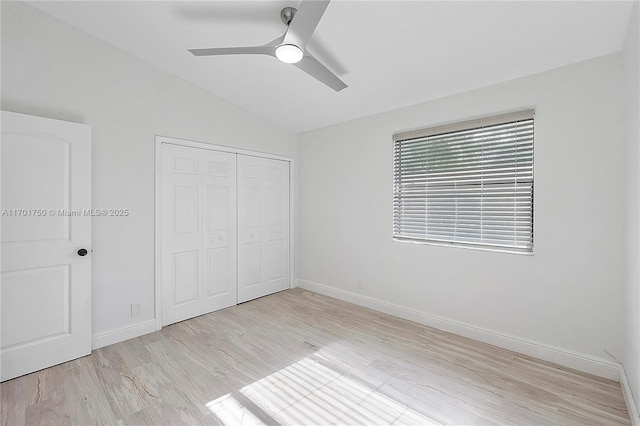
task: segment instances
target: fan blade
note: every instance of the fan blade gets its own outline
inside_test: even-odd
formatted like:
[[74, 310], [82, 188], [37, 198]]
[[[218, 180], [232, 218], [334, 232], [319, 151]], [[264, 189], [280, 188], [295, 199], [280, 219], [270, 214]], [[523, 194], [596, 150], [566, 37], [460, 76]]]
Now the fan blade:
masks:
[[241, 47], [219, 48], [190, 49], [188, 51], [197, 56], [229, 55], [240, 54], [263, 54], [267, 55], [274, 56], [274, 48], [271, 46], [250, 46], [248, 47]]
[[328, 0], [302, 0], [289, 26], [284, 39], [283, 44], [292, 44], [297, 46], [303, 50], [311, 37], [324, 13], [330, 1]]
[[348, 86], [327, 68], [311, 55], [305, 52], [305, 55], [300, 62], [293, 64], [295, 66], [326, 85], [338, 92], [342, 90]]

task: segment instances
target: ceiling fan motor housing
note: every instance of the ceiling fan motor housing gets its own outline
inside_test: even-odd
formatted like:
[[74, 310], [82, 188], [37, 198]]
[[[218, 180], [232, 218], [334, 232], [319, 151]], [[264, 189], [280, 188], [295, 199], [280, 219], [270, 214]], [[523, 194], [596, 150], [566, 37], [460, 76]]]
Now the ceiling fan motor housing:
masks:
[[297, 11], [297, 9], [293, 7], [286, 7], [281, 10], [281, 11], [280, 15], [282, 20], [285, 25], [289, 26]]

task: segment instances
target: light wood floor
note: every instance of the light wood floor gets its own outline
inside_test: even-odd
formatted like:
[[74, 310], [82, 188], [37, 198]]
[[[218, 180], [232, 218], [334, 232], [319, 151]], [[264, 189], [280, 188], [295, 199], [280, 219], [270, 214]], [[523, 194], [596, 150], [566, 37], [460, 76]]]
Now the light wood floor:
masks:
[[571, 370], [303, 290], [294, 289], [176, 324], [148, 335], [96, 350], [89, 356], [0, 384], [2, 425], [43, 424], [163, 424], [481, 424], [630, 424], [619, 384]]

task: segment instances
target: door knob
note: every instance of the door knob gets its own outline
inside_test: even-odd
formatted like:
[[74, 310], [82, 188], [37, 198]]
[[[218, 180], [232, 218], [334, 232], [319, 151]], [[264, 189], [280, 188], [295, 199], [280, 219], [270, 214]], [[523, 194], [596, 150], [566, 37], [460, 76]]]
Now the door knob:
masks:
[[88, 253], [87, 249], [83, 248], [82, 248], [78, 250], [77, 253], [80, 256], [86, 256]]

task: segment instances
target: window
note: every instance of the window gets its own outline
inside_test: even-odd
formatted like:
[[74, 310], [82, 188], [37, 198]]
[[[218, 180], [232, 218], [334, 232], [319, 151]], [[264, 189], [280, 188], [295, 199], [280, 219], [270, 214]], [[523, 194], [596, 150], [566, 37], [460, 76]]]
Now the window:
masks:
[[394, 135], [394, 168], [393, 235], [396, 240], [436, 243], [526, 253], [533, 253], [533, 157], [534, 111], [528, 110], [520, 112]]

